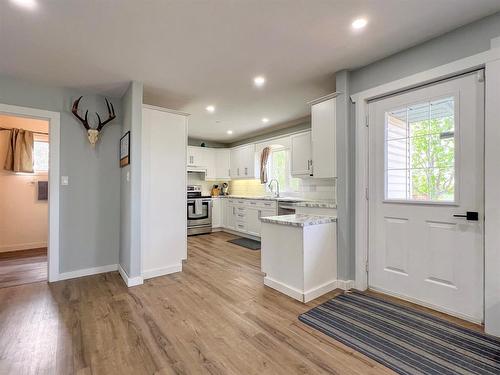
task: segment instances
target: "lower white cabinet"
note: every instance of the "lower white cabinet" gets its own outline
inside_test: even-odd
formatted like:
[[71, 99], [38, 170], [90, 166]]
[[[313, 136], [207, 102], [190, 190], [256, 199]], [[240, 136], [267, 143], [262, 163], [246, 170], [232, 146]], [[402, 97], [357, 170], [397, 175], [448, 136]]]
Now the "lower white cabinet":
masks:
[[261, 231], [261, 226], [260, 217], [271, 216], [277, 215], [277, 206], [276, 201], [268, 200], [241, 199], [229, 198], [221, 198], [222, 204], [222, 226], [227, 229], [257, 237], [260, 237]]
[[222, 208], [222, 203], [220, 198], [212, 198], [212, 228], [219, 228], [223, 226], [223, 221], [222, 223], [223, 215]]

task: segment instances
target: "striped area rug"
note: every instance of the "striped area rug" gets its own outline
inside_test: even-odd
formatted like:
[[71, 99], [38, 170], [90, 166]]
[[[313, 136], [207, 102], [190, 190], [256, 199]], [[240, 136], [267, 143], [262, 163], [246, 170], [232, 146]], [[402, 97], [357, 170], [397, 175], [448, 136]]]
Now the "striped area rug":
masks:
[[467, 329], [410, 308], [357, 292], [338, 296], [322, 304], [299, 316], [299, 320], [375, 360], [400, 374], [500, 374], [500, 339]]

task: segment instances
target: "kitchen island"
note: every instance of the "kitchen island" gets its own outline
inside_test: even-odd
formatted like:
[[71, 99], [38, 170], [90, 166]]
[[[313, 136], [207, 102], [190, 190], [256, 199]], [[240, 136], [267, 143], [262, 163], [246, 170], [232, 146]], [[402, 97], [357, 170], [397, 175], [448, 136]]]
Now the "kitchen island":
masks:
[[264, 284], [304, 303], [312, 300], [338, 287], [337, 274], [337, 243], [336, 216], [309, 215], [305, 214], [261, 217], [261, 270], [265, 273]]

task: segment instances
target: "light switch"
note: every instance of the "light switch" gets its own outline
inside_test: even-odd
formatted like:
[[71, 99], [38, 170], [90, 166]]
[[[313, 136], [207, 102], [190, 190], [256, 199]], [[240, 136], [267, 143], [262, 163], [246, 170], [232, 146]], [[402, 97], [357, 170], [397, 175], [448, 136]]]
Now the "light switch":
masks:
[[61, 185], [65, 186], [68, 185], [69, 185], [69, 176], [61, 176]]
[[127, 171], [126, 174], [126, 178], [127, 182], [130, 182], [130, 171]]

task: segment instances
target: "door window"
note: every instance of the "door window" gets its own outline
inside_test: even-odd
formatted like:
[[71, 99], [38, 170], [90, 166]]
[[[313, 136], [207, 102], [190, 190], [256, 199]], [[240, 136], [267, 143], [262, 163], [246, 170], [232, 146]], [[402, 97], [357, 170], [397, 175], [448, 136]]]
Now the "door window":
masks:
[[455, 97], [446, 97], [437, 100], [418, 103], [385, 112], [385, 199], [399, 201], [432, 202], [456, 202], [456, 183], [455, 148], [456, 141], [455, 130]]

